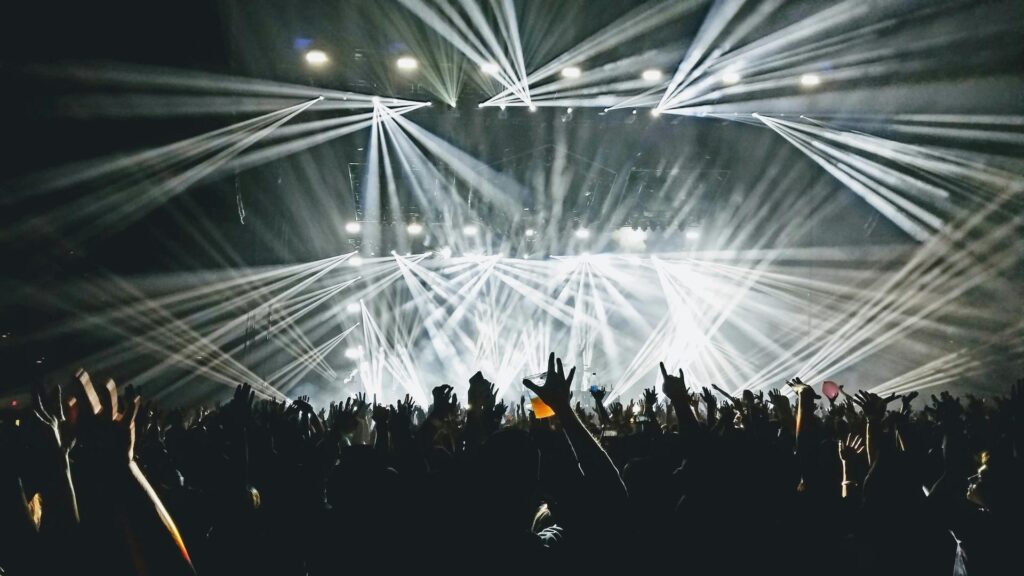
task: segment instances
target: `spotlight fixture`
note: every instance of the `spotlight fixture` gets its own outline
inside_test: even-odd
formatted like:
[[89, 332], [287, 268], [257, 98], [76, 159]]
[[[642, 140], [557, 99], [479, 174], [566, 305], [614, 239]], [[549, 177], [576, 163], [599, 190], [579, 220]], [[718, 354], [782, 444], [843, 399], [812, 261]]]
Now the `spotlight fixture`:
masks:
[[361, 305], [357, 302], [350, 302], [346, 307], [346, 311], [349, 313], [356, 313], [361, 311]]
[[423, 227], [420, 223], [416, 222], [412, 222], [407, 225], [406, 230], [409, 235], [420, 235], [423, 231]]
[[741, 80], [741, 76], [738, 72], [730, 70], [731, 71], [725, 71], [722, 75], [722, 83], [728, 85], [733, 85], [737, 83]]
[[304, 57], [307, 64], [314, 66], [323, 66], [329, 62], [329, 57], [323, 50], [314, 49], [306, 52]]
[[651, 115], [655, 117], [656, 117], [660, 116], [661, 112], [662, 111], [658, 108], [655, 108], [651, 109]]
[[685, 238], [691, 240], [695, 240], [700, 238], [700, 234], [699, 230], [694, 229], [690, 229], [685, 232]]
[[573, 113], [573, 109], [572, 107], [568, 107], [566, 110], [567, 115], [568, 114], [572, 114]]
[[581, 77], [582, 72], [580, 68], [576, 66], [569, 66], [561, 69], [561, 76], [565, 78], [573, 79]]
[[532, 229], [526, 229], [524, 233], [526, 237], [534, 237], [536, 233], [535, 229], [530, 228]]
[[575, 237], [579, 239], [586, 239], [590, 237], [590, 231], [586, 228], [581, 227], [574, 232]]
[[533, 104], [530, 104], [529, 107], [529, 111], [532, 112], [536, 112], [537, 110], [537, 106]]
[[506, 106], [505, 104], [501, 104], [500, 103], [499, 108], [501, 111], [505, 111], [506, 110]]
[[358, 348], [350, 347], [345, 350], [344, 354], [346, 358], [351, 359], [356, 359], [361, 356], [361, 352]]
[[360, 255], [355, 255], [348, 259], [349, 266], [358, 267], [363, 264], [363, 260]]
[[816, 74], [809, 73], [803, 74], [800, 78], [800, 84], [805, 87], [811, 87], [818, 86], [821, 82], [821, 78]]
[[438, 251], [438, 255], [441, 257], [446, 259], [451, 257], [452, 255], [452, 251], [450, 247], [445, 246]]
[[408, 71], [414, 70], [418, 68], [418, 60], [410, 56], [402, 56], [396, 60], [396, 65], [399, 70]]
[[663, 76], [662, 70], [656, 69], [648, 69], [643, 71], [641, 77], [644, 81], [651, 82], [656, 82], [661, 80]]
[[462, 231], [463, 235], [469, 237], [474, 237], [478, 235], [479, 231], [478, 226], [471, 224], [463, 226]]
[[345, 231], [350, 234], [358, 234], [361, 230], [361, 223], [353, 221], [345, 224]]
[[487, 62], [482, 64], [480, 69], [484, 73], [492, 76], [496, 76], [499, 73], [500, 69], [499, 65], [493, 62]]

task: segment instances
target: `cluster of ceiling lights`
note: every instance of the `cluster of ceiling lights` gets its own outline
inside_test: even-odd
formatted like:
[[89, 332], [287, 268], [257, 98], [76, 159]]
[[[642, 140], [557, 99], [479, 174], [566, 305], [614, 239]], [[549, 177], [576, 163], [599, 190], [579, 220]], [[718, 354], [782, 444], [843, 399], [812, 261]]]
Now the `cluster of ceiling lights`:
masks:
[[[330, 63], [330, 58], [325, 51], [318, 49], [311, 49], [305, 53], [305, 59], [308, 64], [315, 67], [320, 67]], [[417, 70], [419, 66], [418, 60], [414, 56], [404, 55], [395, 60], [395, 67], [401, 71], [406, 72]], [[660, 69], [645, 69], [640, 76], [644, 82], [658, 82], [662, 80], [664, 75]], [[578, 66], [565, 66], [560, 73], [563, 78], [572, 79], [579, 79], [583, 74], [583, 70]], [[501, 70], [500, 66], [494, 62], [485, 62], [479, 67], [482, 73], [492, 76], [497, 76]]]
[[[416, 221], [411, 221], [406, 226], [406, 230], [409, 235], [414, 236], [420, 236], [425, 230], [424, 225]], [[359, 234], [362, 230], [362, 224], [357, 221], [350, 221], [345, 224], [344, 228], [346, 233], [352, 235]]]
[[[330, 62], [330, 58], [325, 51], [318, 49], [311, 49], [305, 53], [305, 61], [312, 67], [322, 67]], [[408, 55], [403, 55], [395, 60], [395, 66], [400, 71], [408, 73], [418, 69], [419, 63], [415, 57]], [[737, 66], [733, 66], [722, 72], [720, 79], [723, 84], [729, 86], [737, 84], [743, 79]], [[822, 79], [818, 74], [806, 73], [800, 76], [799, 85], [805, 88], [811, 88], [821, 85]], [[653, 83], [663, 81], [664, 73], [658, 69], [652, 68], [644, 70], [641, 74], [641, 79], [646, 82]], [[560, 74], [563, 78], [572, 80], [582, 78], [583, 70], [577, 65], [563, 67]], [[485, 62], [480, 67], [481, 72], [490, 76], [498, 76], [502, 70], [496, 62]], [[532, 113], [537, 110], [537, 106], [531, 103], [527, 106]], [[652, 111], [653, 116], [659, 116], [661, 111], [656, 107]], [[500, 105], [503, 110], [505, 105]]]

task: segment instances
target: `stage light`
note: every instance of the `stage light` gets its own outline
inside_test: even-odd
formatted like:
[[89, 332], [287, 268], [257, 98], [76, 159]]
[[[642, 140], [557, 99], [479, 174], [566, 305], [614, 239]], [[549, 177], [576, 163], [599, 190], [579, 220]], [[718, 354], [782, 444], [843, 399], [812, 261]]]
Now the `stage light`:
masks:
[[811, 87], [819, 85], [821, 82], [821, 78], [816, 74], [806, 73], [808, 74], [803, 74], [800, 78], [800, 85], [807, 87]]
[[568, 114], [572, 114], [574, 108], [570, 107], [566, 109], [566, 113]]
[[408, 224], [406, 229], [408, 234], [413, 235], [420, 235], [423, 231], [423, 226], [417, 222], [413, 222]]
[[586, 239], [590, 237], [590, 231], [586, 228], [579, 228], [574, 233], [575, 237], [579, 239]]
[[348, 261], [349, 265], [356, 267], [363, 265], [363, 259], [358, 255], [353, 255]]
[[531, 237], [535, 236], [536, 232], [534, 229], [526, 229], [525, 232], [525, 236], [527, 237]]
[[505, 111], [506, 110], [506, 106], [505, 104], [501, 104], [500, 103], [499, 108], [501, 111]]
[[478, 226], [470, 224], [471, 225], [466, 225], [462, 228], [462, 232], [464, 236], [471, 237], [476, 237], [479, 231]]
[[371, 99], [371, 103], [375, 104], [375, 105], [379, 103], [380, 102], [380, 98], [377, 96], [373, 96]]
[[353, 221], [345, 224], [345, 231], [350, 234], [358, 234], [361, 230], [361, 223]]
[[529, 107], [529, 111], [532, 112], [536, 112], [537, 110], [537, 106], [533, 104], [530, 104]]
[[722, 80], [723, 84], [729, 85], [733, 85], [737, 83], [742, 79], [739, 73], [735, 71], [725, 71], [722, 76]]
[[442, 248], [438, 251], [438, 255], [443, 258], [447, 259], [451, 257], [452, 256], [452, 252], [451, 248], [446, 246]]
[[349, 313], [357, 313], [361, 311], [361, 305], [357, 302], [351, 302], [346, 307], [346, 311]]
[[396, 59], [396, 65], [399, 70], [408, 71], [414, 70], [418, 68], [418, 61], [414, 58], [410, 56], [404, 56]]
[[658, 108], [653, 108], [651, 111], [651, 115], [655, 117], [656, 117], [660, 116], [661, 112], [662, 111]]
[[330, 61], [328, 55], [322, 50], [315, 49], [313, 50], [309, 50], [305, 55], [305, 59], [307, 63], [313, 66], [321, 66], [326, 64]]
[[656, 82], [661, 80], [663, 76], [662, 71], [657, 69], [648, 69], [643, 72], [641, 77], [645, 81], [652, 82]]
[[480, 68], [483, 73], [494, 76], [497, 75], [501, 68], [496, 63], [492, 62], [485, 62]]
[[582, 72], [580, 68], [576, 66], [570, 66], [562, 69], [561, 74], [564, 78], [568, 78], [573, 79], [581, 77]]
[[360, 357], [361, 353], [359, 349], [354, 347], [350, 347], [345, 350], [344, 354], [346, 358], [351, 359], [356, 359]]
[[700, 234], [699, 230], [694, 229], [690, 229], [685, 232], [685, 237], [690, 240], [700, 239]]

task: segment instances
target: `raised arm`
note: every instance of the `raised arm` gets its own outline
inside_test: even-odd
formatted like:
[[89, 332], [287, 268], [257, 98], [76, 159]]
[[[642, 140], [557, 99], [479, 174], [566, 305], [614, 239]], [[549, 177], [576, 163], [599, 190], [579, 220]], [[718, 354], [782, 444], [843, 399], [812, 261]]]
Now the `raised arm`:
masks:
[[578, 418], [570, 402], [570, 391], [575, 372], [573, 367], [567, 376], [564, 371], [561, 359], [556, 359], [554, 353], [549, 354], [547, 374], [544, 384], [540, 386], [527, 379], [523, 380], [524, 385], [551, 407], [561, 424], [576, 455], [586, 482], [590, 483], [595, 493], [611, 498], [625, 498], [626, 491], [618, 470], [610, 458]]

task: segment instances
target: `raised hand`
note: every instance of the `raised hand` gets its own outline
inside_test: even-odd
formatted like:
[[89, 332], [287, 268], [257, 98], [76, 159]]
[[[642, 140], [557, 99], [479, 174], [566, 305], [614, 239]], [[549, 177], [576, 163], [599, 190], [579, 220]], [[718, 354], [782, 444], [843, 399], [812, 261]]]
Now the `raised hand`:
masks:
[[902, 406], [901, 411], [904, 415], [909, 415], [911, 411], [911, 404], [913, 400], [919, 396], [919, 392], [915, 390], [904, 395], [900, 398]]
[[717, 398], [712, 390], [707, 387], [702, 387], [700, 395], [705, 404], [707, 417], [707, 425], [710, 427], [714, 427], [717, 422], [717, 418], [718, 414], [717, 409]]
[[644, 389], [643, 396], [644, 409], [647, 416], [653, 418], [655, 409], [658, 402], [658, 396], [655, 386], [648, 389]]
[[541, 387], [528, 379], [523, 379], [523, 385], [534, 393], [558, 415], [571, 413], [571, 386], [575, 372], [575, 366], [571, 369], [568, 375], [565, 374], [561, 359], [556, 359], [553, 352], [549, 354], [547, 374], [544, 383]]
[[390, 422], [393, 429], [397, 432], [406, 433], [412, 429], [414, 416], [417, 409], [415, 402], [410, 395], [406, 394], [404, 399], [398, 401], [390, 411]]
[[119, 409], [116, 385], [113, 380], [108, 380], [106, 384], [98, 390], [94, 386], [87, 372], [80, 370], [76, 375], [74, 388], [77, 411], [76, 430], [88, 449], [88, 453], [110, 463], [118, 461], [131, 462], [134, 458], [134, 421], [141, 402], [139, 397], [135, 396], [131, 403]]
[[366, 417], [370, 405], [367, 401], [365, 392], [356, 393], [352, 406], [354, 414], [357, 418], [363, 419]]
[[504, 400], [494, 405], [492, 409], [492, 418], [496, 421], [500, 422], [504, 417], [508, 410], [508, 405]]
[[457, 400], [453, 394], [453, 387], [446, 384], [432, 388], [433, 403], [432, 414], [435, 418], [445, 419], [451, 416], [457, 408]]
[[885, 416], [886, 408], [888, 404], [900, 398], [894, 393], [884, 398], [876, 394], [862, 390], [856, 393], [852, 400], [856, 405], [860, 407], [866, 418], [870, 420], [879, 421]]
[[622, 423], [625, 418], [624, 413], [625, 409], [622, 403], [618, 401], [614, 401], [609, 407], [611, 421], [617, 425]]
[[769, 400], [777, 411], [781, 409], [782, 410], [788, 411], [792, 408], [788, 397], [781, 393], [780, 389], [774, 388], [769, 391], [768, 396]]
[[57, 453], [66, 456], [74, 444], [74, 434], [65, 416], [61, 386], [56, 387], [54, 397], [50, 396], [42, 385], [33, 386], [32, 411], [35, 416], [53, 436], [53, 447]]
[[785, 383], [797, 394], [798, 398], [799, 399], [803, 400], [809, 397], [811, 399], [820, 399], [820, 396], [815, 392], [811, 386], [806, 384], [798, 377], [794, 377]]
[[660, 367], [663, 378], [662, 392], [675, 404], [679, 406], [690, 406], [690, 393], [686, 386], [683, 370], [680, 367], [678, 376], [668, 373], [663, 362], [661, 362]]
[[862, 437], [851, 433], [847, 435], [846, 439], [837, 441], [839, 457], [843, 463], [847, 463], [858, 454], [863, 452], [865, 445]]
[[307, 415], [311, 414], [315, 412], [310, 403], [309, 402], [309, 395], [304, 395], [296, 398], [293, 402], [293, 406], [298, 412], [302, 414]]
[[600, 388], [593, 386], [590, 389], [590, 393], [597, 404], [602, 404], [607, 392], [605, 388]]
[[224, 412], [229, 414], [241, 424], [248, 422], [252, 415], [253, 407], [253, 403], [256, 399], [256, 390], [247, 382], [234, 387], [234, 393]]
[[470, 385], [468, 391], [468, 410], [478, 410], [484, 413], [489, 412], [496, 402], [496, 388], [494, 384], [484, 378], [481, 372], [477, 371], [469, 380]]

